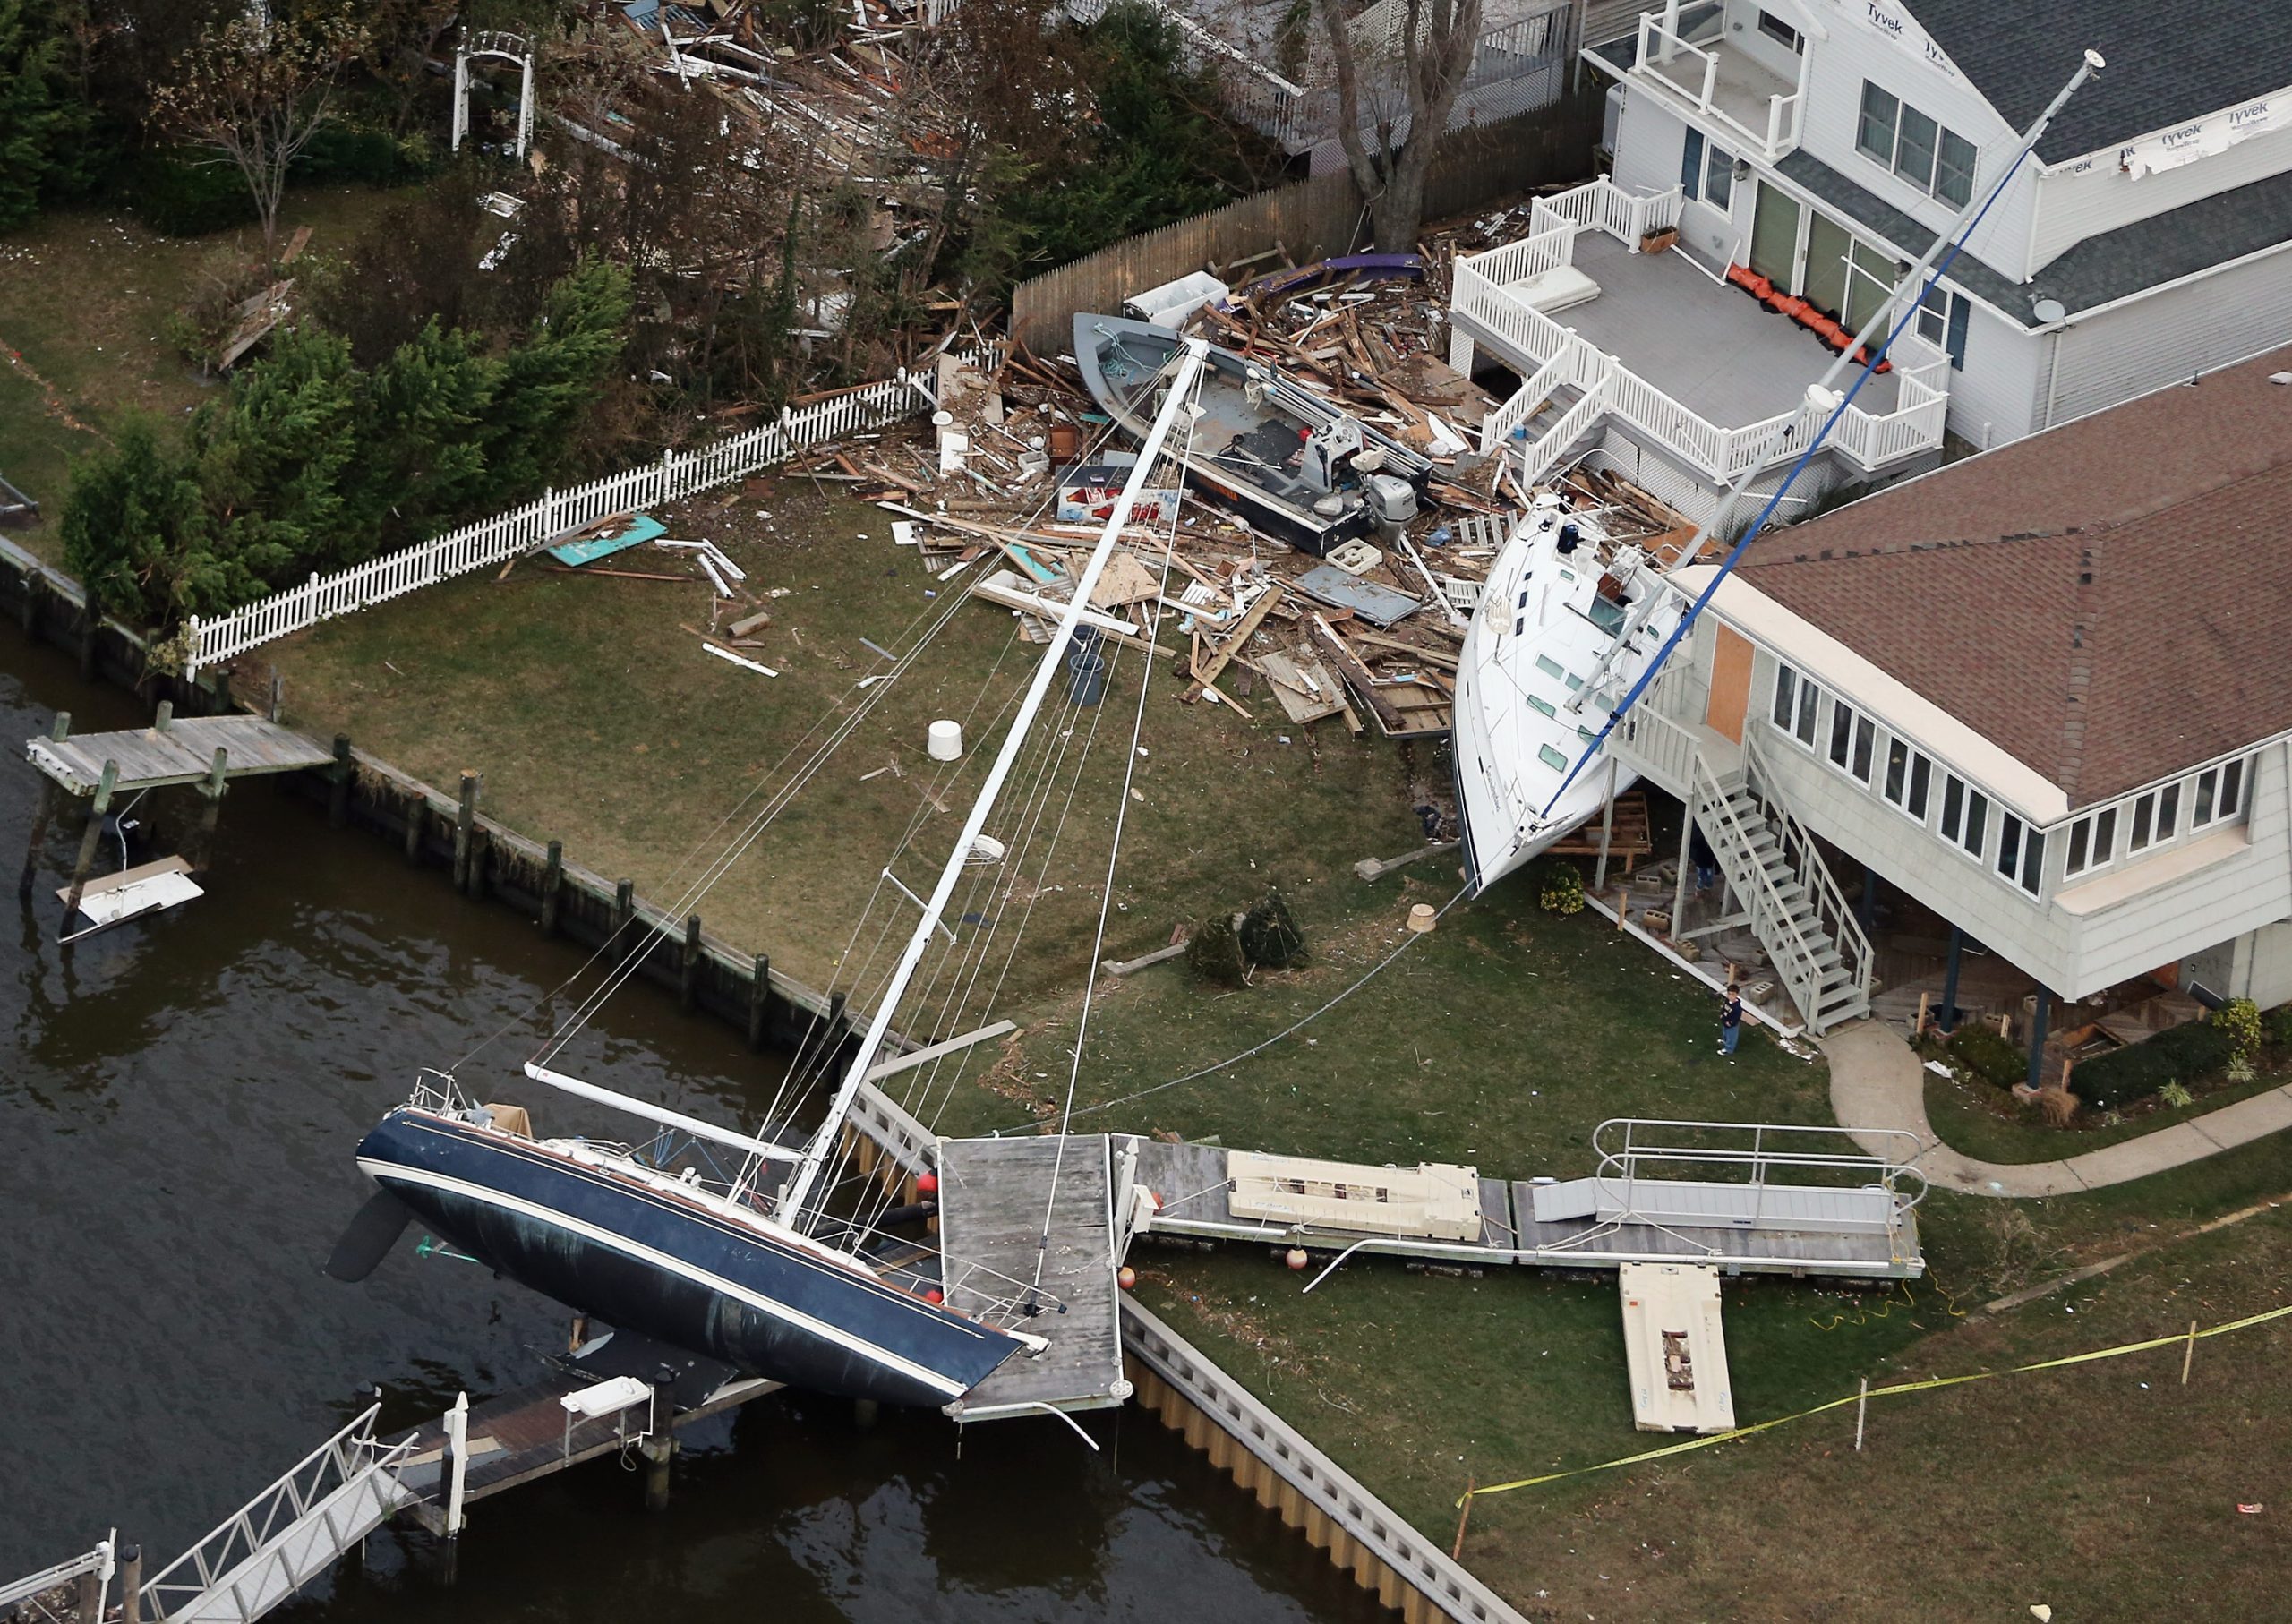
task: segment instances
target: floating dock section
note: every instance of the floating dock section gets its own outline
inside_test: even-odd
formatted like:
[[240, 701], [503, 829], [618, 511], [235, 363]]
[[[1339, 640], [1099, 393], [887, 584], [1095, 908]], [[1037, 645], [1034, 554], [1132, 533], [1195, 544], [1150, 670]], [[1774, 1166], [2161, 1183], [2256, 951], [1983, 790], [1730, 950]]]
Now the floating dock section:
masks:
[[1053, 1410], [1071, 1411], [1116, 1406], [1132, 1394], [1124, 1371], [1116, 1274], [1129, 1238], [1130, 1176], [1138, 1141], [1098, 1133], [940, 1141], [939, 1236], [947, 1305], [1049, 1342], [1040, 1355], [1014, 1356], [947, 1411], [964, 1423]]
[[[1145, 1227], [1156, 1235], [1397, 1256], [1421, 1262], [1608, 1269], [1631, 1263], [1705, 1264], [1725, 1273], [1875, 1278], [1917, 1278], [1925, 1272], [1914, 1209], [1927, 1184], [1908, 1159], [1919, 1150], [1914, 1136], [1903, 1133], [1902, 1159], [1869, 1155], [1841, 1129], [1612, 1118], [1594, 1133], [1599, 1168], [1589, 1178], [1506, 1180], [1441, 1167], [1400, 1169], [1319, 1164], [1318, 1184], [1342, 1185], [1341, 1195], [1317, 1187], [1293, 1193], [1288, 1209], [1278, 1213], [1259, 1191], [1268, 1159], [1217, 1146], [1141, 1141], [1135, 1177], [1152, 1193], [1154, 1209]], [[1477, 1190], [1478, 1225], [1468, 1235], [1431, 1216], [1460, 1174]]]
[[1625, 1263], [1618, 1269], [1627, 1359], [1636, 1425], [1643, 1431], [1716, 1433], [1733, 1430], [1735, 1422], [1721, 1319], [1720, 1276], [1711, 1265]]

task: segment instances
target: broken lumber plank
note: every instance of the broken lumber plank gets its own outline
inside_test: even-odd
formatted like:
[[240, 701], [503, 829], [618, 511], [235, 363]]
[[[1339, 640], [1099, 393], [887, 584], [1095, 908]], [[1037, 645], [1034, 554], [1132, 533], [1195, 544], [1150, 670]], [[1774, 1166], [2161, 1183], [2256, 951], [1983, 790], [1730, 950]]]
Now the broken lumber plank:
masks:
[[1005, 1019], [965, 1034], [926, 1046], [876, 1065], [868, 1072], [867, 1081], [870, 1082], [928, 1064], [979, 1043], [1007, 1035], [1019, 1030], [1013, 1021]]
[[1208, 661], [1195, 664], [1193, 675], [1201, 689], [1210, 689], [1235, 655], [1238, 654], [1283, 595], [1285, 588], [1276, 581], [1243, 616], [1222, 645], [1213, 645]]
[[1119, 962], [1112, 960], [1102, 961], [1102, 968], [1108, 973], [1118, 977], [1126, 976], [1146, 967], [1182, 955], [1186, 951], [1187, 942], [1181, 941], [1131, 960]]
[[1381, 694], [1374, 678], [1346, 641], [1320, 613], [1310, 616], [1313, 633], [1357, 697], [1369, 706], [1388, 733], [1407, 730], [1401, 713]]
[[1396, 858], [1382, 859], [1364, 859], [1354, 865], [1356, 876], [1364, 881], [1374, 881], [1391, 872], [1427, 859], [1456, 851], [1460, 844], [1456, 840], [1427, 845]]

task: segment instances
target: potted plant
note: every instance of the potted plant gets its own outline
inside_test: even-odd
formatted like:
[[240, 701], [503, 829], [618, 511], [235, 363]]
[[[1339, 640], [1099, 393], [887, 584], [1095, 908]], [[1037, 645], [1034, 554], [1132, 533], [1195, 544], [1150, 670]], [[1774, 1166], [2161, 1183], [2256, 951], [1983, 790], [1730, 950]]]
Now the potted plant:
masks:
[[1639, 252], [1649, 254], [1661, 253], [1672, 248], [1678, 242], [1679, 233], [1676, 224], [1655, 228], [1644, 232], [1639, 240]]

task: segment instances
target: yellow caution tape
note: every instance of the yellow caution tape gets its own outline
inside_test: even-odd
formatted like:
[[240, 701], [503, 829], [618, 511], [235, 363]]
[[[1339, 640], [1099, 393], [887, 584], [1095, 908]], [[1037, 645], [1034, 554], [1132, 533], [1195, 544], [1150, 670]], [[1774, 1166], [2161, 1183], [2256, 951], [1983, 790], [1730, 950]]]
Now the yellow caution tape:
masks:
[[[1474, 1499], [1672, 1457], [1751, 1437], [1767, 1431], [1869, 1398], [1896, 1396], [2095, 1362], [2191, 1342], [2191, 1333], [2184, 1332], [2009, 1368], [1876, 1387], [1820, 1404], [1803, 1411], [1708, 1436], [1696, 1438], [1603, 1463], [1471, 1489], [1453, 1503], [1460, 1509]], [[2197, 1340], [2242, 1330], [2292, 1315], [2292, 1303], [2193, 1333]]]

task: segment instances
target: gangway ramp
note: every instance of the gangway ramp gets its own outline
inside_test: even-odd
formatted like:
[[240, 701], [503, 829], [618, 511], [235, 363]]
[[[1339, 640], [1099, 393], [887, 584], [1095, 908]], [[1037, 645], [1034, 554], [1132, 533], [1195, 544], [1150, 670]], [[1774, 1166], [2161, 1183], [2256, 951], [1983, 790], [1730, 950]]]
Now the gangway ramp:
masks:
[[379, 1443], [372, 1434], [379, 1405], [370, 1407], [141, 1588], [144, 1616], [181, 1624], [250, 1624], [318, 1577], [415, 1496], [394, 1474], [409, 1445]]

